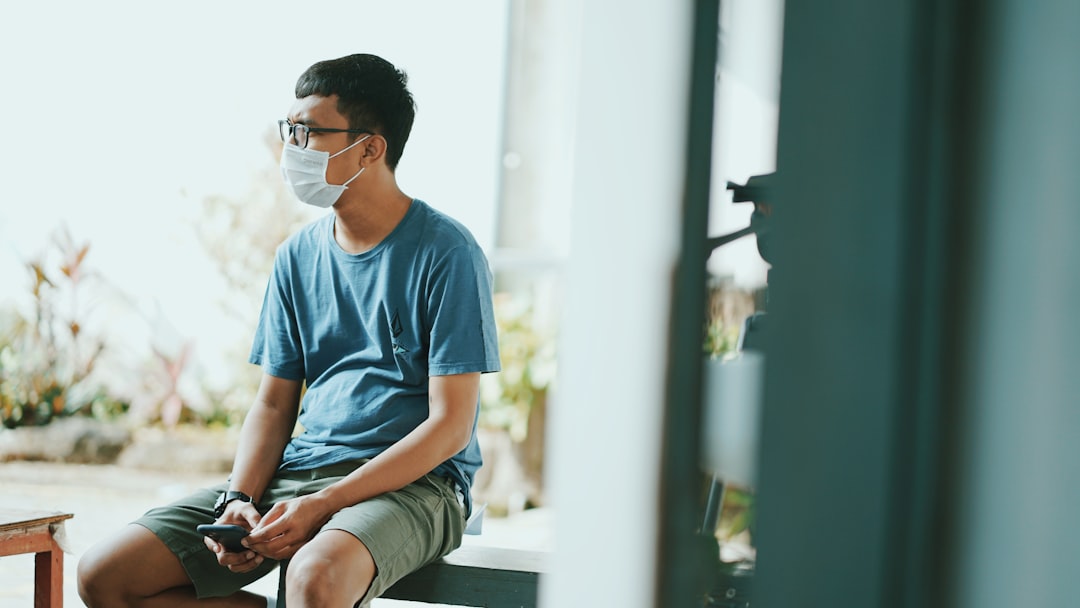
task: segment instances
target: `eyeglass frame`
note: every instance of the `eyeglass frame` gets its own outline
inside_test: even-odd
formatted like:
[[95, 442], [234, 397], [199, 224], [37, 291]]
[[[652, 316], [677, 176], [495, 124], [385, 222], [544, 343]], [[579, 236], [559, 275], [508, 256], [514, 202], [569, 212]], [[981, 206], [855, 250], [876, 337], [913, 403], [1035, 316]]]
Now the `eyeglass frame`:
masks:
[[[277, 121], [279, 128], [279, 135], [285, 143], [291, 141], [300, 141], [295, 135], [297, 128], [302, 128], [306, 133], [304, 137], [304, 144], [301, 148], [306, 149], [311, 133], [334, 133], [373, 134], [370, 130], [362, 129], [347, 129], [325, 128], [313, 127], [300, 123], [293, 123], [287, 119], [281, 119]], [[285, 126], [288, 126], [288, 131], [286, 136]]]

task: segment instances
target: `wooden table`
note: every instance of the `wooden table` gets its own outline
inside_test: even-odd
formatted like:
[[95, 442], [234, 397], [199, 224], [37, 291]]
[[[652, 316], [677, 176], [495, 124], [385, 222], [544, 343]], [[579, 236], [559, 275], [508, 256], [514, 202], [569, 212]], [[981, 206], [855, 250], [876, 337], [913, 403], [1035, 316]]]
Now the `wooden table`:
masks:
[[0, 557], [20, 554], [35, 553], [35, 581], [34, 608], [61, 608], [63, 604], [63, 551], [54, 537], [54, 531], [63, 526], [63, 522], [74, 516], [69, 513], [4, 509], [0, 507]]

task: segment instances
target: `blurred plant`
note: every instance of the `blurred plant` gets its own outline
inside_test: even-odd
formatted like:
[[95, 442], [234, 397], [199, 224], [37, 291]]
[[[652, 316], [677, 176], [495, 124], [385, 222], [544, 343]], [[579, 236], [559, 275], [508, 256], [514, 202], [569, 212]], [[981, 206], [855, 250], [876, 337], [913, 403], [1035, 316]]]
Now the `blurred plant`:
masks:
[[756, 512], [754, 502], [755, 494], [751, 488], [728, 484], [725, 489], [723, 506], [716, 531], [717, 539], [721, 542], [728, 542], [746, 532], [748, 544], [752, 544], [752, 538], [756, 528]]
[[720, 318], [715, 318], [706, 323], [704, 342], [704, 353], [711, 358], [722, 358], [736, 351], [740, 329], [739, 325], [730, 324], [727, 320]]
[[192, 345], [188, 342], [183, 344], [176, 355], [168, 354], [161, 347], [151, 346], [153, 357], [145, 366], [144, 370], [140, 375], [143, 383], [138, 393], [132, 400], [131, 413], [141, 425], [160, 423], [167, 429], [174, 429], [181, 422], [190, 423], [202, 421], [200, 416], [181, 395], [180, 381], [188, 363]]
[[710, 358], [722, 358], [737, 351], [739, 337], [744, 320], [755, 311], [757, 294], [753, 291], [734, 287], [730, 281], [722, 280], [709, 285], [707, 316], [704, 327], [703, 353]]
[[34, 314], [29, 318], [12, 312], [0, 330], [0, 421], [7, 428], [31, 425], [43, 425], [58, 417], [78, 414], [108, 416], [120, 415], [127, 405], [110, 398], [100, 386], [94, 385], [91, 378], [95, 365], [105, 346], [103, 341], [85, 333], [86, 315], [81, 298], [86, 280], [92, 275], [85, 266], [89, 243], [76, 244], [67, 229], [61, 229], [51, 240], [59, 259], [54, 268], [47, 256], [27, 263], [31, 278], [30, 285]]
[[[202, 214], [195, 228], [204, 247], [217, 266], [228, 287], [228, 294], [220, 303], [224, 312], [247, 330], [245, 336], [253, 336], [267, 280], [271, 272], [276, 249], [287, 237], [313, 218], [313, 211], [300, 204], [286, 190], [280, 175], [279, 162], [281, 144], [276, 128], [267, 134], [264, 142], [273, 162], [255, 175], [249, 192], [242, 197], [212, 196], [202, 199]], [[211, 395], [212, 407], [208, 420], [215, 424], [230, 425], [240, 423], [254, 398], [261, 372], [258, 367], [247, 364], [247, 354], [251, 344], [243, 340], [230, 349], [235, 366], [232, 373], [236, 379], [230, 386]]]
[[501, 373], [482, 375], [480, 423], [489, 428], [506, 429], [514, 441], [522, 442], [529, 433], [530, 421], [534, 408], [545, 406], [547, 393], [555, 377], [555, 359], [554, 338], [541, 333], [534, 325], [531, 306], [522, 298], [515, 298], [503, 292], [495, 297], [495, 313], [502, 367]]
[[481, 375], [481, 394], [480, 425], [487, 429], [506, 433], [509, 438], [513, 454], [525, 477], [526, 486], [522, 488], [524, 503], [520, 506], [544, 504], [543, 470], [547, 397], [555, 381], [556, 365], [553, 332], [545, 331], [538, 322], [531, 305], [531, 299], [506, 293], [496, 294], [494, 304], [502, 368], [501, 373]]
[[253, 325], [259, 311], [267, 279], [272, 269], [275, 250], [287, 237], [313, 218], [310, 211], [296, 201], [286, 189], [280, 175], [279, 162], [281, 144], [276, 127], [263, 141], [274, 163], [259, 171], [252, 182], [250, 191], [240, 198], [224, 196], [209, 196], [202, 200], [203, 212], [195, 228], [205, 249], [217, 265], [231, 292], [221, 305], [228, 313]]

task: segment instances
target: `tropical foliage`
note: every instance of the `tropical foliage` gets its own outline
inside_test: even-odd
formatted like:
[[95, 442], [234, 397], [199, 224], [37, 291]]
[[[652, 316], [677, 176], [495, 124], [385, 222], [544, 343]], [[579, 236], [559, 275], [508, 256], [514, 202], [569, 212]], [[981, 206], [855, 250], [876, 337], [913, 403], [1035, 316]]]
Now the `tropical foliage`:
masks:
[[100, 417], [115, 417], [127, 410], [126, 404], [109, 396], [103, 386], [95, 381], [93, 372], [106, 344], [83, 329], [92, 308], [84, 299], [85, 285], [95, 278], [85, 263], [90, 247], [88, 243], [76, 243], [67, 230], [61, 230], [54, 237], [50, 254], [26, 263], [32, 310], [28, 315], [7, 311], [0, 321], [0, 423], [7, 427], [47, 424], [55, 418], [74, 415], [92, 415]]

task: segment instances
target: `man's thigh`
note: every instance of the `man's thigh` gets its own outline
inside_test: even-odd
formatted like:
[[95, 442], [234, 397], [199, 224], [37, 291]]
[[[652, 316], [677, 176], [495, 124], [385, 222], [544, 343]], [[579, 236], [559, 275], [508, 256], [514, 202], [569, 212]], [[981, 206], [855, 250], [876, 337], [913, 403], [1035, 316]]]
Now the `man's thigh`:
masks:
[[168, 589], [192, 585], [189, 578], [175, 554], [155, 535], [144, 527], [132, 524], [127, 526], [115, 535], [91, 547], [81, 558], [78, 565], [80, 582], [98, 593], [115, 594], [120, 597], [150, 597]]
[[464, 527], [465, 519], [452, 482], [444, 477], [428, 475], [402, 489], [381, 495], [341, 510], [331, 518], [311, 543], [317, 542], [327, 531], [339, 530], [355, 536], [371, 556], [375, 566], [374, 580], [363, 599], [364, 603], [380, 595], [402, 577], [448, 553], [460, 545]]

